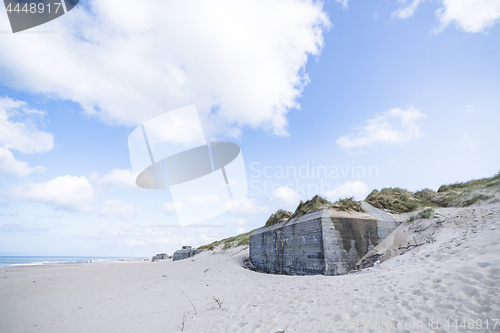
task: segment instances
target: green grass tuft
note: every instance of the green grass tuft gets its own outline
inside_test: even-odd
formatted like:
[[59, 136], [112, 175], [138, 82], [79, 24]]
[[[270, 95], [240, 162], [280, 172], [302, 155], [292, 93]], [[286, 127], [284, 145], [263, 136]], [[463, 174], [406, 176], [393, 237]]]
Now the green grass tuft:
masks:
[[221, 245], [223, 246], [221, 250], [227, 250], [231, 248], [240, 246], [245, 245], [249, 245], [249, 239], [250, 235], [257, 229], [245, 233], [218, 241], [213, 242], [209, 244], [198, 247], [197, 250], [213, 250], [217, 247]]
[[420, 212], [419, 215], [422, 218], [426, 218], [426, 219], [430, 218], [431, 214], [435, 211], [431, 208], [427, 208], [429, 209], [426, 209]]
[[469, 206], [479, 201], [484, 201], [492, 198], [495, 196], [491, 195], [477, 194], [478, 195], [474, 195], [472, 198], [465, 201], [464, 200], [463, 206]]

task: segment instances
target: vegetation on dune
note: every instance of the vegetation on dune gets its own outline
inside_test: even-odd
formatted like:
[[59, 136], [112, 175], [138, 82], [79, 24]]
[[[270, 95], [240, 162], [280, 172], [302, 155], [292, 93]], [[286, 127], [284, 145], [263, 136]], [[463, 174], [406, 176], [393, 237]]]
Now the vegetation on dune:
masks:
[[468, 206], [481, 201], [486, 201], [495, 197], [494, 192], [500, 192], [500, 172], [493, 177], [473, 180], [467, 182], [443, 185], [436, 192], [430, 189], [424, 189], [413, 193], [407, 190], [398, 188], [384, 188], [380, 191], [376, 190], [372, 191], [365, 200], [372, 205], [378, 208], [388, 210], [394, 213], [402, 213], [414, 211], [421, 207], [457, 207]]
[[264, 226], [270, 226], [296, 217], [300, 217], [304, 215], [321, 209], [330, 208], [336, 209], [342, 211], [350, 211], [365, 212], [361, 206], [360, 202], [354, 201], [352, 197], [351, 198], [341, 199], [334, 203], [332, 203], [326, 199], [320, 196], [316, 195], [311, 200], [305, 201], [301, 201], [293, 214], [285, 210], [280, 209], [276, 213], [272, 214]]
[[435, 211], [431, 208], [428, 208], [424, 210], [419, 213], [419, 216], [422, 218], [426, 218], [426, 219], [430, 218], [431, 214]]
[[478, 195], [474, 195], [472, 198], [465, 201], [464, 200], [463, 206], [469, 206], [479, 201], [485, 201], [494, 197], [495, 196], [491, 195], [477, 194]]
[[[275, 213], [271, 215], [265, 225], [267, 227], [283, 221], [288, 220], [294, 217], [298, 217], [311, 212], [324, 208], [332, 208], [344, 211], [355, 210], [353, 211], [364, 212], [360, 203], [353, 200], [353, 198], [342, 199], [334, 203], [331, 202], [319, 196], [315, 196], [314, 198], [305, 202], [301, 201], [294, 214], [288, 211], [280, 209]], [[231, 248], [243, 245], [249, 245], [249, 240], [250, 236], [256, 229], [246, 233], [231, 237], [205, 245], [198, 247], [197, 250], [213, 250], [221, 245], [223, 250], [227, 250]]]
[[350, 211], [365, 212], [361, 206], [360, 202], [354, 201], [353, 198], [340, 199], [334, 203], [332, 203], [324, 198], [320, 196], [316, 195], [312, 199], [305, 202], [301, 201], [295, 211], [292, 217], [299, 217], [304, 215], [318, 210], [327, 208], [331, 208], [342, 211]]
[[276, 224], [283, 221], [288, 220], [291, 218], [292, 214], [291, 212], [284, 210], [280, 209], [275, 213], [270, 216], [265, 225], [266, 227], [269, 226]]
[[213, 250], [217, 247], [221, 245], [223, 250], [227, 250], [234, 247], [245, 245], [249, 245], [249, 239], [250, 235], [257, 229], [235, 236], [223, 239], [223, 240], [213, 242], [209, 244], [198, 247], [197, 250]]
[[312, 199], [304, 202], [301, 200], [295, 211], [291, 217], [293, 218], [295, 217], [299, 217], [309, 213], [312, 212], [319, 210], [323, 208], [327, 208], [332, 203], [321, 196], [315, 195]]
[[340, 199], [336, 202], [332, 204], [331, 203], [331, 207], [340, 211], [348, 211], [365, 212], [365, 211], [362, 207], [360, 202], [358, 201], [354, 201], [352, 196], [351, 198], [341, 199]]
[[368, 196], [365, 200], [373, 206], [381, 209], [385, 209], [394, 212], [401, 213], [410, 212], [416, 210], [420, 205], [419, 201], [415, 197], [413, 193], [404, 189], [398, 188], [383, 188], [381, 191], [373, 190]]
[[[384, 188], [380, 190], [373, 190], [365, 200], [373, 206], [396, 213], [403, 213], [415, 211], [422, 208], [429, 207], [408, 218], [410, 222], [418, 218], [430, 218], [436, 207], [462, 207], [471, 205], [481, 201], [499, 201], [494, 194], [500, 192], [500, 172], [492, 177], [440, 186], [437, 192], [430, 189], [424, 189], [414, 192], [399, 188]], [[341, 211], [350, 211], [365, 212], [360, 203], [351, 198], [341, 199], [334, 203], [316, 194], [311, 200], [300, 202], [294, 213], [281, 209], [271, 215], [265, 225], [269, 226], [322, 209], [331, 208]], [[221, 245], [223, 250], [243, 245], [249, 245], [249, 237], [255, 230], [198, 247], [197, 250], [212, 250]]]
[[463, 190], [468, 190], [476, 188], [493, 187], [500, 185], [500, 172], [493, 176], [494, 177], [472, 180], [465, 182], [458, 182], [453, 184], [443, 185], [438, 189], [438, 193], [441, 193], [460, 190], [465, 191]]

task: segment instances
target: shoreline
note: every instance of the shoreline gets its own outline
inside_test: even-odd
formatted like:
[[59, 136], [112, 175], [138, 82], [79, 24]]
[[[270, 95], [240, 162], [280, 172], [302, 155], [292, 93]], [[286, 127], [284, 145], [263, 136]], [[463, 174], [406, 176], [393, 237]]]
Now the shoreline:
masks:
[[[55, 260], [52, 262], [46, 260], [51, 258], [50, 256], [0, 256], [0, 269], [4, 268], [27, 267], [45, 266], [54, 265], [60, 265], [83, 264], [94, 263], [107, 262], [120, 261], [139, 260], [143, 260], [148, 258], [137, 258], [115, 257], [109, 257], [109, 259], [105, 257], [62, 257], [64, 256], [59, 257], [53, 256], [52, 258], [60, 260]], [[25, 263], [13, 262], [15, 263], [4, 263], [8, 260], [16, 260], [17, 258], [21, 259], [28, 258], [33, 260]], [[73, 259], [71, 260], [63, 260], [65, 259]]]

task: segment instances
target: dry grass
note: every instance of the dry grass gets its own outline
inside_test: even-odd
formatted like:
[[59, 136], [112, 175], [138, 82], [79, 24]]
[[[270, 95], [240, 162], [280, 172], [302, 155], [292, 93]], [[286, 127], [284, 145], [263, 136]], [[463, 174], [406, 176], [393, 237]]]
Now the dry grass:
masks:
[[280, 209], [275, 213], [271, 215], [265, 225], [265, 227], [273, 225], [283, 221], [288, 220], [292, 217], [292, 213], [288, 211]]
[[478, 188], [493, 187], [500, 186], [500, 172], [494, 176], [489, 178], [485, 178], [472, 180], [465, 182], [458, 182], [453, 184], [443, 185], [438, 189], [438, 193], [442, 193], [451, 191], [455, 190], [459, 190], [463, 191]]
[[221, 245], [223, 250], [227, 250], [234, 247], [245, 245], [249, 245], [249, 239], [250, 235], [257, 229], [254, 229], [254, 230], [235, 236], [223, 239], [223, 240], [213, 242], [209, 244], [198, 247], [197, 250], [213, 250], [217, 247]]
[[381, 209], [385, 209], [397, 213], [401, 213], [410, 212], [416, 210], [420, 205], [419, 199], [416, 199], [413, 193], [407, 190], [399, 188], [383, 188], [381, 191], [373, 190], [368, 196], [365, 200], [373, 206]]
[[360, 202], [356, 201], [354, 201], [352, 197], [351, 198], [341, 199], [331, 205], [331, 207], [340, 211], [348, 211], [365, 212], [365, 211], [362, 207]]
[[334, 203], [332, 203], [326, 199], [320, 196], [316, 195], [311, 200], [305, 201], [301, 201], [293, 214], [285, 210], [280, 209], [276, 213], [272, 214], [264, 226], [270, 226], [283, 221], [286, 221], [292, 218], [299, 217], [312, 212], [327, 208], [331, 208], [342, 211], [350, 211], [365, 212], [361, 206], [360, 202], [354, 201], [352, 197], [351, 198], [341, 199]]
[[182, 326], [181, 330], [182, 332], [185, 326], [185, 323], [188, 317], [190, 311], [188, 311], [184, 313], [182, 321]]
[[372, 205], [381, 209], [385, 209], [394, 213], [402, 213], [414, 211], [422, 207], [462, 207], [471, 205], [480, 201], [487, 201], [495, 198], [495, 193], [500, 193], [500, 173], [492, 177], [446, 185], [442, 185], [437, 192], [430, 189], [424, 189], [413, 193], [407, 190], [399, 188], [384, 188], [380, 191], [376, 190], [372, 191], [365, 200]]
[[331, 202], [320, 196], [316, 195], [310, 200], [303, 202], [302, 200], [299, 204], [292, 216], [292, 218], [297, 217], [299, 217], [312, 212], [319, 210], [323, 208], [326, 208], [331, 205]]

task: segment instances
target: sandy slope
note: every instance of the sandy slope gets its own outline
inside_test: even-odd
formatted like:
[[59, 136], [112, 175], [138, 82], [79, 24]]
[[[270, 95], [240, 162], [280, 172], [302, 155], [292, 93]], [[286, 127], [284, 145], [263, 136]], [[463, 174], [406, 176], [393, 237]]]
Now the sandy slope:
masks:
[[[500, 204], [478, 207], [438, 209], [439, 219], [444, 220], [434, 235], [436, 241], [413, 249], [405, 254], [358, 273], [336, 277], [314, 276], [281, 276], [262, 274], [243, 269], [241, 263], [248, 250], [237, 249], [235, 254], [213, 254], [206, 252], [184, 261], [162, 261], [153, 263], [141, 261], [0, 269], [0, 332], [180, 332], [183, 315], [189, 311], [183, 332], [430, 332], [500, 332], [500, 322], [493, 331], [494, 319], [500, 319]], [[448, 319], [451, 327], [456, 319], [458, 328], [444, 327]], [[219, 308], [213, 297], [221, 299], [223, 309]], [[188, 296], [196, 308], [196, 316], [190, 302], [182, 292]], [[414, 327], [405, 329], [404, 324]], [[467, 328], [460, 328], [462, 322]]]

